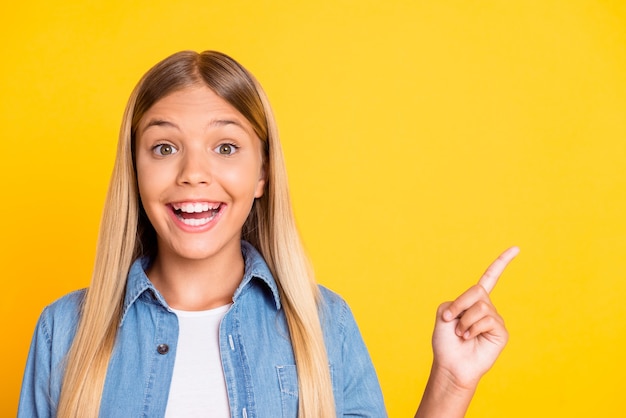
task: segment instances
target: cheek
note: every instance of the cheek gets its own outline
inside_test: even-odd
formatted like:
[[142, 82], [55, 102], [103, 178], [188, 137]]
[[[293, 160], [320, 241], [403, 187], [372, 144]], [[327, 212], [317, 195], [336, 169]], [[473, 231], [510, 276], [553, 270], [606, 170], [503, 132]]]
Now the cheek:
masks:
[[261, 177], [260, 170], [256, 164], [252, 163], [245, 164], [242, 164], [237, 167], [226, 167], [220, 170], [216, 170], [218, 174], [214, 174], [215, 177], [219, 177], [219, 181], [225, 188], [230, 190], [232, 194], [241, 196], [242, 197], [256, 197], [260, 175]]
[[164, 174], [164, 170], [151, 170], [139, 163], [137, 165], [137, 179], [139, 195], [145, 207], [149, 205], [150, 201], [160, 194], [160, 187], [163, 183], [162, 178]]

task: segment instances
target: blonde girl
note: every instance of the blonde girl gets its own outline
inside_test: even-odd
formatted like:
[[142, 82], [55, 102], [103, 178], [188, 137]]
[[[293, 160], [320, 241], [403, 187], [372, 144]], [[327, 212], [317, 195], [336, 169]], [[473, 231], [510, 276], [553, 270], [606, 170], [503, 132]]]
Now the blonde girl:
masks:
[[[372, 363], [348, 307], [340, 297], [316, 284], [297, 233], [290, 204], [285, 168], [275, 122], [267, 97], [254, 77], [233, 59], [221, 53], [183, 51], [170, 56], [148, 71], [130, 96], [123, 119], [115, 163], [103, 214], [92, 281], [88, 289], [68, 295], [44, 309], [34, 336], [24, 378], [18, 416], [103, 417], [155, 416], [282, 417], [386, 416], [381, 392]], [[504, 253], [489, 269], [479, 284], [439, 310], [433, 341], [436, 361], [417, 416], [463, 416], [480, 378], [491, 366], [508, 339], [504, 324], [487, 295], [517, 249]]]

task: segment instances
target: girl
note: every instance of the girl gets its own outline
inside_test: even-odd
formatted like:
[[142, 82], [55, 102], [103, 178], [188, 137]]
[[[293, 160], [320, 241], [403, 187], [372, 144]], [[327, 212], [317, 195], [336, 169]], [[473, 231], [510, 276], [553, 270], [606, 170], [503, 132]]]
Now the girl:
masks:
[[[290, 204], [283, 158], [272, 112], [267, 97], [254, 77], [230, 57], [211, 51], [200, 53], [185, 51], [170, 56], [148, 71], [133, 91], [124, 114], [116, 160], [105, 205], [91, 286], [86, 290], [71, 293], [44, 309], [38, 323], [25, 370], [18, 417], [41, 417], [280, 417], [387, 416], [373, 365], [348, 307], [340, 297], [316, 285], [297, 233]], [[481, 376], [489, 369], [507, 341], [507, 331], [487, 296], [505, 266], [517, 252], [515, 248], [503, 253], [477, 284], [452, 303], [441, 305], [433, 337], [434, 361], [431, 376], [416, 416], [463, 416]]]

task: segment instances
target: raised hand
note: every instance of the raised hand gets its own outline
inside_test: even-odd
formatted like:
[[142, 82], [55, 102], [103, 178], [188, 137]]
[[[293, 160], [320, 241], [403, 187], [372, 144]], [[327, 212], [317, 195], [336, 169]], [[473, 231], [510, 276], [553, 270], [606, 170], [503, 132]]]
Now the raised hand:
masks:
[[415, 418], [444, 418], [464, 417], [480, 378], [490, 369], [507, 342], [509, 336], [502, 319], [488, 297], [508, 263], [520, 252], [516, 246], [505, 251], [491, 264], [477, 283], [453, 301], [444, 303], [439, 307], [432, 341], [434, 354], [433, 364], [430, 376], [419, 407], [416, 413]]
[[452, 302], [443, 303], [438, 310], [436, 323], [432, 341], [434, 354], [433, 368], [439, 368], [450, 378], [452, 383], [460, 388], [474, 390], [479, 380], [492, 366], [508, 340], [508, 334], [503, 320], [492, 303], [489, 296], [505, 268], [509, 263], [520, 251], [516, 246], [505, 251], [490, 265], [477, 283]]

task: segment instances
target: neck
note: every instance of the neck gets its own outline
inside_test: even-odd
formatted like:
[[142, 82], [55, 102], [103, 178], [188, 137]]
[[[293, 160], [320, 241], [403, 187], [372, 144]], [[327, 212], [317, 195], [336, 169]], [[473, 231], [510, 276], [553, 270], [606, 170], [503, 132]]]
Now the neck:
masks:
[[190, 311], [206, 310], [225, 305], [232, 302], [232, 296], [242, 280], [244, 272], [244, 262], [239, 243], [231, 248], [221, 252], [216, 256], [206, 259], [199, 260], [187, 259], [171, 253], [159, 253], [146, 273], [156, 288], [163, 296], [170, 307], [181, 310]]

